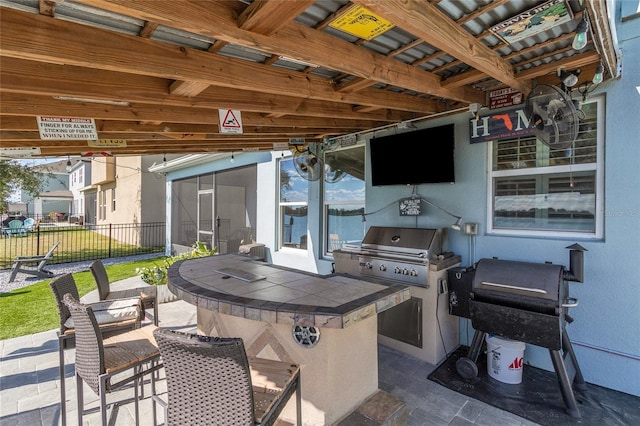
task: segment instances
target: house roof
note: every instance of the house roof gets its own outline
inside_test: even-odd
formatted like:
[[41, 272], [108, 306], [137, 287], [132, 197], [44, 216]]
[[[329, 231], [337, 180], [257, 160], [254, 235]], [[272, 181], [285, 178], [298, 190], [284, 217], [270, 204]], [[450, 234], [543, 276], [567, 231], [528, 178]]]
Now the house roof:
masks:
[[[68, 0], [64, 1], [4, 0], [0, 1], [0, 95], [0, 140], [3, 148], [38, 147], [42, 156], [65, 156], [105, 150], [114, 154], [199, 153], [281, 149], [294, 139], [308, 143], [411, 120], [465, 110], [472, 104], [486, 105], [489, 91], [512, 87], [526, 95], [536, 83], [559, 84], [557, 69], [582, 70], [577, 87], [587, 86], [598, 64], [605, 65], [605, 78], [615, 77], [618, 65], [606, 2], [591, 0], [429, 0], [317, 0], [194, 1]], [[91, 144], [86, 139], [42, 140], [36, 118], [45, 116], [95, 119], [98, 141]], [[578, 51], [571, 46], [577, 25], [585, 18], [589, 23], [588, 46]], [[564, 7], [566, 14], [550, 14], [547, 6]], [[514, 25], [498, 27], [508, 19]]]
[[45, 200], [54, 201], [56, 200], [61, 201], [69, 201], [73, 200], [73, 195], [71, 191], [65, 190], [54, 190], [52, 191], [48, 191], [40, 193], [37, 198]]
[[61, 160], [49, 162], [42, 164], [36, 165], [32, 167], [33, 170], [38, 172], [45, 173], [68, 174], [67, 167], [67, 163], [69, 160], [72, 166], [76, 164], [80, 160], [74, 159], [64, 159], [66, 160]]

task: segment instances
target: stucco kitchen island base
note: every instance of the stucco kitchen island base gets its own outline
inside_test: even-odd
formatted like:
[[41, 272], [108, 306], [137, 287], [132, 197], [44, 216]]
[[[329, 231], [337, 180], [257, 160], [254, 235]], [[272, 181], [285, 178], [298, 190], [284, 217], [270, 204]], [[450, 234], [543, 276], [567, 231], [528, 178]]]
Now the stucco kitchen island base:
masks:
[[[177, 262], [170, 267], [168, 285], [170, 290], [180, 298], [197, 306], [199, 332], [206, 335], [243, 338], [248, 355], [296, 363], [301, 367], [302, 413], [303, 425], [332, 425], [355, 409], [378, 389], [377, 342], [377, 314], [409, 299], [411, 294], [408, 286], [365, 281], [342, 275], [320, 276], [275, 266], [240, 255], [220, 255]], [[295, 400], [291, 400], [280, 418], [294, 423], [295, 415]]]
[[[264, 323], [212, 312], [198, 307], [198, 331], [203, 334], [242, 337], [245, 342], [248, 355], [291, 362], [301, 365], [302, 415], [304, 425], [332, 425], [350, 412], [378, 389], [377, 350], [377, 321], [375, 315], [344, 329], [321, 329], [321, 335], [317, 345], [311, 348], [301, 347], [294, 342], [290, 325]], [[291, 398], [280, 418], [295, 424], [295, 398]]]

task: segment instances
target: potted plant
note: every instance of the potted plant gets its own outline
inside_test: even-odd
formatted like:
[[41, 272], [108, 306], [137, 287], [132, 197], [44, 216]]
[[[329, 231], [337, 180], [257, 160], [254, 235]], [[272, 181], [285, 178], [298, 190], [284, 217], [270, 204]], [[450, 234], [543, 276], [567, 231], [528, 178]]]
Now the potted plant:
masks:
[[192, 250], [176, 256], [169, 257], [162, 259], [162, 264], [156, 264], [151, 267], [136, 268], [136, 272], [141, 278], [146, 283], [157, 287], [157, 299], [159, 303], [163, 303], [176, 300], [176, 296], [171, 293], [166, 285], [168, 270], [171, 265], [177, 261], [192, 258], [210, 256], [216, 254], [216, 248], [209, 249], [205, 243], [198, 241], [192, 246]]

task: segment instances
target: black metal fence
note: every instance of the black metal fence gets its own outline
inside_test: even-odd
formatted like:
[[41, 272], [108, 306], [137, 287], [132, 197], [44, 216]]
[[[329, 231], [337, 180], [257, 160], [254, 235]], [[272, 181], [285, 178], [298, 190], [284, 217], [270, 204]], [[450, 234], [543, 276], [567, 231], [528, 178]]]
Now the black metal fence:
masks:
[[51, 248], [56, 241], [61, 241], [49, 263], [64, 263], [129, 256], [152, 253], [162, 253], [165, 249], [165, 222], [155, 222], [154, 223], [132, 224], [83, 225], [64, 223], [40, 223], [33, 228], [21, 233], [4, 232], [7, 228], [3, 228], [0, 243], [0, 269], [9, 269], [17, 256], [26, 256], [43, 255]]

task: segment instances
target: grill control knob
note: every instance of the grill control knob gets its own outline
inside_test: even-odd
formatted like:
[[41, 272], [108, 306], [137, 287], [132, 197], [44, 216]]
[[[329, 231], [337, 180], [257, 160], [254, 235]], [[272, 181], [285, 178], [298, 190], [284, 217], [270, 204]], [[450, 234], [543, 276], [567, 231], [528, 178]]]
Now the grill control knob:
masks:
[[388, 269], [387, 268], [384, 264], [382, 264], [379, 266], [379, 270], [383, 272], [384, 272]]
[[394, 270], [394, 273], [396, 274], [400, 274], [402, 273], [402, 269], [401, 271], [400, 267], [396, 266]]
[[408, 275], [409, 273], [409, 272], [405, 267], [402, 271], [403, 276], [404, 275]]
[[414, 269], [413, 268], [410, 272], [410, 276], [415, 277], [419, 276], [418, 275], [418, 271], [417, 271]]
[[372, 265], [371, 262], [366, 262], [365, 264], [365, 268], [368, 269], [372, 269]]

